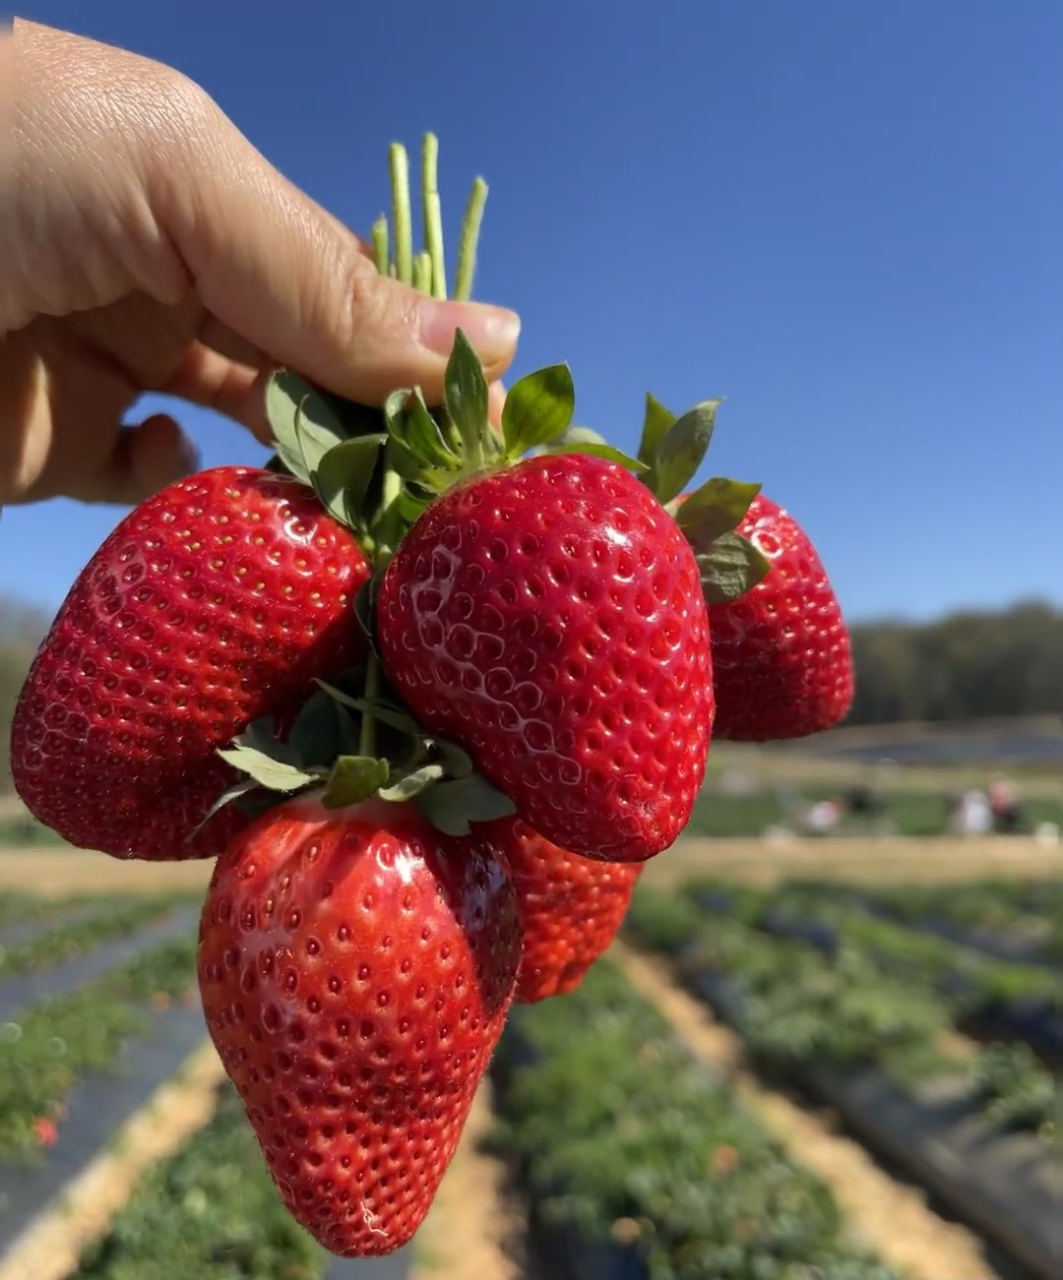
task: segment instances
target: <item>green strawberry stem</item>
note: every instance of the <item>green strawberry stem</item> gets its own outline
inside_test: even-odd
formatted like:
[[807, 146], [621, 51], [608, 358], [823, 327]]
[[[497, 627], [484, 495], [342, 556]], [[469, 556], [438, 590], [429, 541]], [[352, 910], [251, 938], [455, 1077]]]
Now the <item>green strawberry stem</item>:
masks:
[[472, 287], [476, 263], [476, 254], [481, 224], [488, 191], [487, 183], [479, 176], [474, 179], [461, 226], [457, 272], [453, 299], [465, 301], [471, 297]]
[[[412, 240], [412, 213], [408, 154], [402, 143], [392, 143], [389, 148], [389, 170], [391, 187], [393, 262], [389, 260], [388, 248], [389, 226], [383, 214], [372, 227], [372, 239], [377, 269], [438, 298], [447, 298], [446, 271], [440, 196], [438, 185], [438, 140], [435, 134], [427, 133], [423, 136], [421, 162], [421, 193], [424, 242], [420, 253], [414, 256]], [[478, 175], [471, 186], [460, 230], [456, 280], [452, 298], [466, 301], [471, 297], [476, 265], [478, 243], [489, 185]], [[424, 261], [430, 262], [430, 277], [426, 286], [424, 278]]]
[[414, 257], [413, 268], [413, 286], [417, 291], [427, 294], [431, 294], [433, 275], [433, 266], [431, 256], [427, 253], [419, 253]]
[[387, 219], [382, 215], [374, 223], [371, 230], [371, 238], [375, 264], [379, 274], [386, 276], [390, 274], [389, 236]]
[[425, 133], [422, 143], [422, 156], [421, 167], [424, 244], [431, 267], [431, 280], [429, 292], [436, 298], [447, 298], [447, 291], [440, 194], [438, 188], [438, 139], [433, 133]]
[[392, 214], [396, 279], [406, 284], [413, 284], [411, 205], [410, 201], [408, 160], [406, 150], [401, 144], [393, 143], [389, 149], [389, 165], [392, 194]]
[[[372, 227], [374, 258], [379, 274], [390, 275], [433, 297], [446, 298], [446, 269], [438, 175], [438, 137], [429, 131], [423, 135], [420, 167], [423, 234], [424, 242], [420, 253], [413, 254], [409, 155], [402, 143], [391, 143], [389, 151], [394, 261], [389, 261], [389, 227], [383, 214]], [[484, 178], [477, 176], [472, 183], [460, 231], [457, 276], [453, 298], [467, 300], [471, 297], [479, 238], [488, 189]], [[462, 433], [459, 426], [445, 417], [440, 426], [453, 452], [464, 452], [474, 470], [483, 467], [487, 461], [479, 434]], [[383, 480], [383, 510], [387, 510], [400, 495], [402, 484], [391, 465], [386, 465]]]

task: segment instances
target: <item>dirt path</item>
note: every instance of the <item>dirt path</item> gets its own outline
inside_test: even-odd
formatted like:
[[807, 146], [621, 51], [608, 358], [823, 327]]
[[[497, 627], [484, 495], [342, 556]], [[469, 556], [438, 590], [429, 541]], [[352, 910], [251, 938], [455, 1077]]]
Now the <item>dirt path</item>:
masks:
[[0, 849], [0, 890], [14, 890], [52, 896], [94, 893], [122, 893], [205, 890], [213, 868], [213, 860], [158, 863], [123, 861], [98, 853], [62, 847], [41, 846], [18, 849]]
[[524, 1224], [506, 1189], [506, 1169], [501, 1162], [485, 1152], [484, 1145], [491, 1122], [489, 1087], [485, 1082], [478, 1091], [457, 1151], [427, 1217], [416, 1238], [415, 1257], [411, 1280], [526, 1280], [524, 1271], [517, 1261]]
[[645, 866], [644, 879], [650, 884], [664, 887], [695, 874], [740, 878], [767, 884], [786, 877], [811, 877], [869, 883], [956, 883], [998, 875], [1010, 878], [1047, 878], [1063, 875], [1063, 845], [1043, 846], [1028, 838], [1008, 837], [915, 839], [894, 837], [886, 839], [865, 838], [799, 839], [777, 844], [757, 839], [686, 839]]
[[85, 1247], [104, 1233], [114, 1216], [130, 1196], [141, 1174], [151, 1165], [172, 1153], [210, 1118], [224, 1072], [213, 1046], [205, 1042], [117, 1133], [113, 1142], [67, 1185], [67, 1190], [57, 1203], [43, 1211], [0, 1259], [0, 1280], [61, 1280], [76, 1270]]
[[[646, 865], [646, 883], [664, 887], [695, 874], [740, 878], [767, 884], [784, 877], [809, 876], [863, 882], [957, 883], [993, 875], [1022, 878], [1063, 876], [1063, 845], [1043, 848], [1030, 839], [997, 837], [972, 840], [942, 838], [927, 840], [904, 838], [876, 839], [796, 840], [778, 845], [756, 839], [688, 839]], [[57, 845], [0, 850], [0, 889], [30, 891], [54, 896], [81, 893], [123, 893], [205, 889], [212, 871], [213, 860], [165, 863], [125, 862], [100, 854]]]
[[753, 1111], [799, 1161], [831, 1188], [854, 1234], [882, 1260], [917, 1280], [992, 1279], [997, 1276], [987, 1261], [980, 1242], [971, 1232], [942, 1218], [929, 1209], [919, 1190], [894, 1180], [880, 1168], [860, 1145], [832, 1130], [826, 1118], [797, 1105], [784, 1096], [763, 1088], [745, 1067], [739, 1038], [719, 1023], [703, 1005], [673, 985], [663, 965], [615, 943], [610, 955], [621, 965], [636, 988], [652, 1000], [701, 1059], [730, 1078], [741, 1101]]

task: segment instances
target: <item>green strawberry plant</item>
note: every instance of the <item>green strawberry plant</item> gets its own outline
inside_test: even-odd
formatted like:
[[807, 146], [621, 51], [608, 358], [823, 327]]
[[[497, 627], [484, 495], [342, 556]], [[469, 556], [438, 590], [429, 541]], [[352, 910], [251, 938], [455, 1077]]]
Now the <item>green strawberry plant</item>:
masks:
[[728, 1087], [693, 1060], [655, 1008], [633, 992], [618, 970], [603, 960], [576, 990], [560, 999], [518, 1011], [507, 1030], [499, 1056], [499, 1140], [515, 1157], [541, 1217], [550, 1227], [571, 1229], [585, 1242], [601, 1245], [620, 1238], [643, 1262], [650, 1280], [691, 1280], [709, 1275], [722, 1280], [793, 1280], [809, 1271], [860, 1280], [889, 1280], [893, 1273], [846, 1238], [841, 1214], [827, 1187], [791, 1160], [737, 1101]]
[[[943, 1075], [970, 1079], [972, 1100], [995, 1124], [1052, 1133], [1049, 1099], [1053, 1096], [1051, 1075], [1024, 1045], [993, 1045], [969, 1062], [939, 1048], [956, 1019], [955, 1002], [934, 989], [942, 970], [919, 967], [919, 943], [938, 944], [938, 939], [901, 938], [897, 954], [913, 961], [899, 974], [883, 974], [881, 953], [871, 945], [879, 933], [846, 935], [833, 960], [809, 945], [759, 931], [756, 924], [770, 904], [786, 901], [789, 885], [774, 891], [730, 884], [716, 887], [736, 901], [736, 914], [710, 914], [694, 905], [706, 892], [706, 883], [698, 880], [674, 895], [640, 886], [635, 892], [623, 928], [639, 947], [676, 957], [677, 969], [690, 980], [705, 972], [723, 975], [737, 1000], [732, 1016], [752, 1056], [767, 1067], [785, 1074], [831, 1066], [845, 1069], [870, 1062], [889, 1069], [903, 1085]], [[797, 896], [837, 893], [837, 887], [796, 885]], [[910, 953], [902, 950], [904, 940], [914, 944]]]
[[156, 996], [180, 997], [195, 986], [195, 941], [190, 939], [162, 944], [67, 995], [41, 1001], [0, 1032], [4, 1069], [0, 1074], [0, 1158], [32, 1158], [39, 1154], [39, 1139], [35, 1126], [41, 1118], [53, 1119], [61, 1136], [64, 1101], [73, 1084], [86, 1074], [111, 1069], [124, 1042], [146, 1030], [145, 1002]]

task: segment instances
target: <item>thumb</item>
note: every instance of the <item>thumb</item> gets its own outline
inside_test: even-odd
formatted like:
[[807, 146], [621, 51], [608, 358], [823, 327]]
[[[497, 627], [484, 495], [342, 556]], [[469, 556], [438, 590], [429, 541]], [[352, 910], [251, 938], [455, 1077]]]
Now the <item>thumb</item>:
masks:
[[288, 365], [334, 392], [363, 403], [379, 403], [398, 386], [420, 385], [428, 398], [437, 397], [456, 328], [461, 328], [481, 359], [489, 380], [499, 377], [511, 362], [519, 333], [519, 318], [509, 310], [480, 304], [433, 299], [379, 274], [363, 242], [275, 170], [208, 98], [199, 127], [190, 132], [186, 163], [168, 167], [169, 232], [193, 275], [202, 301], [219, 319], [277, 363]]

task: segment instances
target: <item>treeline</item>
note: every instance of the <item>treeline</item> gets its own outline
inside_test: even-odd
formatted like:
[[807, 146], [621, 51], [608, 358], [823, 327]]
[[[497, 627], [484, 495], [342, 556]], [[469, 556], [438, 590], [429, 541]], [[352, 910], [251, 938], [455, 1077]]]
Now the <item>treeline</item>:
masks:
[[878, 623], [855, 626], [852, 632], [857, 688], [847, 724], [958, 720], [1063, 713], [1063, 611], [1041, 603], [1025, 603], [1003, 612], [967, 612], [951, 614], [935, 622], [918, 624]]
[[[1000, 612], [955, 613], [933, 623], [905, 624], [887, 622], [857, 625], [852, 632], [856, 671], [856, 692], [848, 723], [861, 724], [952, 720], [1063, 713], [1063, 610], [1031, 602]], [[19, 687], [49, 619], [40, 612], [0, 598], [0, 792], [10, 786], [8, 728]]]

